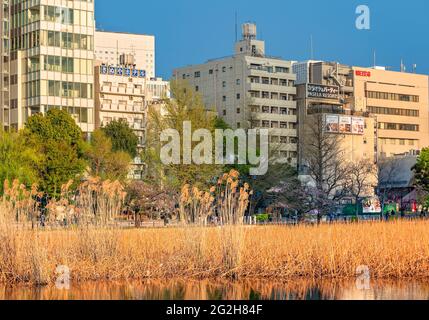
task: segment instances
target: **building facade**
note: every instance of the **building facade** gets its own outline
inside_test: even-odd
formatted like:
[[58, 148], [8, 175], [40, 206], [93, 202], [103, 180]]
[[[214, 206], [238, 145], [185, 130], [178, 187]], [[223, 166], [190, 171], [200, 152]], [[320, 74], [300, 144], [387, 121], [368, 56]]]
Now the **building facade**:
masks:
[[[94, 131], [94, 101], [93, 96], [94, 74], [94, 4], [92, 0], [70, 1], [40, 0], [9, 0], [9, 37], [7, 46], [2, 44], [2, 67], [8, 66], [8, 95], [2, 94], [3, 126], [16, 130], [22, 128], [29, 116], [55, 108], [66, 110], [71, 114], [84, 132], [88, 133]], [[4, 77], [2, 83], [4, 92], [6, 82]], [[8, 2], [3, 0], [3, 6]]]
[[114, 32], [107, 32], [97, 30], [95, 33], [95, 44], [96, 42], [95, 54], [96, 60], [100, 61], [109, 65], [133, 65], [146, 71], [148, 77], [153, 79], [156, 75], [155, 68], [155, 37], [152, 35], [148, 35]]
[[233, 128], [267, 128], [270, 132], [271, 145], [280, 159], [295, 165], [297, 161], [297, 114], [295, 98], [296, 92], [295, 83], [296, 77], [292, 71], [292, 63], [278, 58], [270, 57], [265, 54], [265, 42], [257, 40], [256, 25], [249, 23], [243, 25], [243, 39], [235, 44], [235, 54], [229, 57], [212, 60], [200, 65], [196, 65], [175, 69], [173, 75], [174, 79], [187, 81], [196, 91], [200, 93], [207, 108], [216, 112]]
[[348, 66], [333, 62], [305, 62], [294, 65], [295, 71], [304, 64], [308, 66], [305, 75], [300, 77], [302, 83], [297, 84], [297, 103], [299, 112], [300, 162], [300, 169], [305, 168], [304, 142], [305, 134], [305, 127], [311, 125], [316, 115], [323, 115], [327, 134], [336, 134], [341, 137], [343, 150], [345, 159], [353, 162], [365, 159], [376, 162], [381, 158], [391, 157], [403, 154], [417, 154], [423, 148], [429, 146], [429, 125], [428, 76], [401, 72], [388, 71], [383, 68], [365, 68]]

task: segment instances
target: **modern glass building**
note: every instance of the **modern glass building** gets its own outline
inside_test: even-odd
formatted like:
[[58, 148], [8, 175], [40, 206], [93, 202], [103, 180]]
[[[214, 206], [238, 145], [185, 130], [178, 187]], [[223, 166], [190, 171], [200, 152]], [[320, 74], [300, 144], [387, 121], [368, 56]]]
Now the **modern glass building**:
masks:
[[[2, 80], [1, 110], [3, 127], [17, 130], [22, 128], [29, 116], [55, 108], [66, 110], [71, 114], [84, 132], [92, 132], [94, 128], [94, 99], [93, 95], [94, 77], [94, 35], [95, 25], [93, 0], [0, 0], [2, 7], [2, 72], [4, 76]], [[8, 73], [3, 72], [7, 68]]]

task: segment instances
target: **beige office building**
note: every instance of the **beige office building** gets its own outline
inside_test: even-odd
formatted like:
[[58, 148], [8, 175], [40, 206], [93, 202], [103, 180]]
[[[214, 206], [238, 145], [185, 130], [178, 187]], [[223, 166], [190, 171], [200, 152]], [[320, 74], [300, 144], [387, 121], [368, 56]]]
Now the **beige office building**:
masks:
[[208, 109], [216, 111], [232, 128], [268, 128], [270, 132], [271, 145], [274, 147], [280, 158], [293, 164], [297, 164], [297, 115], [295, 97], [296, 93], [295, 82], [296, 77], [292, 72], [292, 63], [279, 58], [271, 57], [265, 54], [265, 41], [257, 40], [256, 25], [249, 23], [243, 25], [243, 39], [235, 44], [235, 52], [232, 56], [208, 61], [204, 64], [188, 66], [174, 70], [174, 78], [188, 81], [192, 87], [201, 94]]
[[379, 157], [389, 157], [404, 154], [415, 154], [424, 148], [429, 146], [429, 101], [428, 92], [429, 76], [410, 73], [389, 71], [382, 68], [369, 68], [353, 67], [354, 89], [354, 109], [370, 113], [377, 121], [377, 152]]
[[95, 33], [95, 56], [97, 60], [108, 65], [133, 65], [146, 71], [148, 77], [153, 79], [156, 75], [155, 68], [155, 36], [149, 35], [115, 32], [107, 32], [97, 30]]
[[[323, 115], [326, 134], [338, 134], [341, 140], [345, 159], [354, 162], [364, 159], [376, 162], [381, 158], [408, 154], [415, 155], [423, 148], [429, 146], [429, 127], [428, 76], [401, 72], [388, 71], [381, 67], [369, 68], [353, 67], [333, 62], [304, 62], [294, 64], [294, 71], [298, 73], [299, 83], [297, 87], [297, 102], [299, 113], [299, 133], [300, 141], [299, 156], [301, 173], [305, 172], [305, 144], [306, 127], [311, 126], [316, 115]], [[309, 68], [302, 67], [305, 63]]]
[[84, 1], [62, 1], [46, 0], [42, 1], [18, 0], [2, 0], [2, 52], [2, 71], [1, 120], [4, 127], [16, 130], [22, 128], [29, 116], [55, 108], [67, 110], [74, 118], [84, 132], [91, 132], [94, 128], [94, 102], [93, 98], [94, 66], [94, 4], [92, 0]]

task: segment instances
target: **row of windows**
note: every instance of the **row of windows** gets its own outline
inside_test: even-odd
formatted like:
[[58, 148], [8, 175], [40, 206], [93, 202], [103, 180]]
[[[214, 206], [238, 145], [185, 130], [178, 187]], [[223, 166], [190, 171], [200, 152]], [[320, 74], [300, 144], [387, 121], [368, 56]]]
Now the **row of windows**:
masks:
[[82, 34], [63, 32], [42, 30], [41, 45], [45, 46], [56, 47], [60, 47], [66, 49], [74, 49], [87, 50], [91, 51], [93, 48], [93, 36]]
[[[71, 107], [47, 105], [48, 106], [42, 106], [42, 108], [46, 111], [53, 109], [61, 109], [66, 111], [79, 123], [88, 123], [89, 121], [88, 112], [88, 108]], [[39, 107], [31, 107], [30, 109], [31, 115], [33, 115], [41, 112], [41, 108]]]
[[288, 160], [290, 163], [292, 159], [296, 159], [298, 157], [298, 153], [295, 151], [280, 151], [279, 154], [282, 158], [288, 158]]
[[[14, 13], [12, 16], [12, 28], [19, 28], [31, 23], [36, 22], [41, 20], [41, 18], [45, 21], [53, 22], [68, 25], [80, 25], [86, 27], [94, 27], [94, 16], [93, 12], [73, 9], [65, 7], [49, 6], [36, 6], [29, 9]], [[43, 12], [43, 17], [40, 16]]]
[[297, 123], [289, 122], [278, 121], [260, 120], [253, 120], [252, 123], [252, 127], [255, 128], [261, 127], [264, 128], [271, 128], [290, 129], [297, 129]]
[[47, 71], [88, 75], [92, 75], [94, 70], [93, 64], [93, 60], [66, 57], [56, 56], [52, 56], [48, 55], [50, 56], [33, 57], [29, 59], [29, 63], [28, 65], [27, 72], [32, 72], [41, 70], [40, 66], [43, 65], [42, 70]]
[[378, 107], [374, 107], [370, 106], [367, 108], [370, 113], [376, 114], [389, 115], [406, 116], [415, 117], [419, 117], [419, 110], [407, 109], [396, 108]]
[[271, 136], [270, 139], [271, 143], [289, 144], [297, 144], [298, 142], [298, 138], [294, 137], [282, 136]]
[[78, 98], [93, 99], [93, 88], [92, 84], [84, 83], [65, 82], [49, 80], [50, 81], [42, 80], [36, 80], [25, 83], [25, 98], [31, 98], [38, 97], [42, 95], [70, 98]]
[[403, 146], [407, 145], [409, 146], [413, 146], [417, 145], [417, 140], [407, 139], [399, 139], [391, 138], [393, 139], [385, 138], [381, 138], [380, 140], [381, 144], [386, 145], [388, 144], [393, 145], [398, 145]]
[[413, 124], [407, 124], [389, 123], [381, 122], [377, 124], [379, 129], [391, 130], [410, 131], [419, 131], [420, 127], [419, 125]]
[[64, 97], [69, 98], [84, 98], [93, 99], [93, 88], [92, 84], [84, 83], [65, 82], [50, 80], [48, 82], [48, 96]]
[[295, 81], [286, 79], [271, 78], [265, 77], [261, 77], [251, 76], [250, 78], [249, 76], [250, 83], [261, 84], [269, 85], [282, 86], [288, 86], [292, 87], [295, 85]]
[[41, 30], [37, 30], [12, 38], [12, 50], [24, 49], [37, 47], [41, 45], [46, 46], [57, 47], [67, 49], [74, 49], [87, 50], [91, 51], [93, 48], [93, 36], [88, 35], [71, 33], [54, 31]]
[[275, 100], [292, 101], [294, 100], [295, 96], [295, 95], [284, 93], [271, 92], [263, 91], [262, 92], [258, 91], [249, 91], [250, 97], [253, 98], [271, 99]]
[[372, 91], [366, 91], [366, 97], [372, 99], [377, 99], [392, 100], [396, 101], [415, 102], [419, 102], [419, 96], [413, 95], [408, 95], [393, 93], [382, 92]]
[[283, 107], [279, 107], [261, 106], [263, 107], [257, 106], [251, 106], [251, 111], [255, 113], [261, 113], [259, 112], [266, 113], [274, 114], [289, 115], [295, 115], [297, 114], [297, 110], [295, 109], [290, 109]]

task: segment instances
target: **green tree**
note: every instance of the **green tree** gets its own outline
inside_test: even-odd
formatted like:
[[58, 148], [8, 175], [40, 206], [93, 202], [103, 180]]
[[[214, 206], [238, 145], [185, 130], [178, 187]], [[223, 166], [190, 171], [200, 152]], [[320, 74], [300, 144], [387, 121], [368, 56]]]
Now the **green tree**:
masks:
[[108, 138], [102, 130], [96, 130], [92, 135], [91, 141], [86, 153], [86, 155], [89, 160], [91, 175], [101, 177], [102, 179], [119, 180], [125, 180], [129, 171], [129, 166], [132, 160], [128, 153], [121, 151], [114, 152], [112, 149], [112, 143], [110, 138]]
[[128, 153], [133, 159], [139, 154], [137, 149], [139, 141], [137, 136], [125, 120], [114, 120], [104, 127], [102, 129], [106, 136], [110, 138], [112, 142], [112, 150], [116, 152], [121, 151]]
[[0, 130], [0, 195], [3, 191], [3, 182], [7, 179], [10, 183], [15, 179], [17, 179], [28, 187], [34, 183], [38, 183], [39, 178], [38, 173], [38, 166], [41, 157], [38, 153], [36, 148], [30, 144], [26, 142], [22, 134], [5, 132]]
[[429, 192], [429, 148], [424, 148], [421, 152], [417, 160], [417, 162], [413, 169], [415, 173], [415, 183], [420, 189], [426, 191], [424, 192]]
[[82, 137], [82, 133], [72, 117], [66, 111], [55, 109], [51, 109], [44, 115], [39, 113], [29, 118], [24, 131], [27, 141], [33, 141], [37, 147], [42, 160], [39, 163], [39, 183], [42, 190], [52, 197], [58, 197], [61, 190], [61, 186], [71, 180], [76, 180], [84, 171], [86, 167], [86, 162], [84, 158], [85, 143]]
[[[223, 170], [223, 166], [208, 164], [197, 165], [195, 164], [184, 164], [182, 152], [179, 164], [163, 165], [160, 159], [160, 151], [163, 144], [160, 140], [161, 131], [168, 129], [174, 129], [179, 133], [181, 146], [183, 146], [183, 140], [184, 134], [183, 125], [185, 121], [189, 121], [192, 126], [192, 133], [199, 129], [208, 129], [214, 137], [214, 131], [216, 127], [220, 123], [216, 116], [215, 112], [208, 111], [202, 100], [202, 98], [188, 83], [181, 81], [172, 81], [170, 85], [173, 99], [166, 99], [162, 107], [162, 111], [156, 106], [151, 107], [149, 113], [149, 123], [146, 147], [143, 159], [147, 165], [148, 178], [161, 184], [164, 184], [177, 190], [184, 184], [191, 183], [196, 186], [205, 187], [213, 183]], [[192, 150], [198, 142], [192, 142]]]

